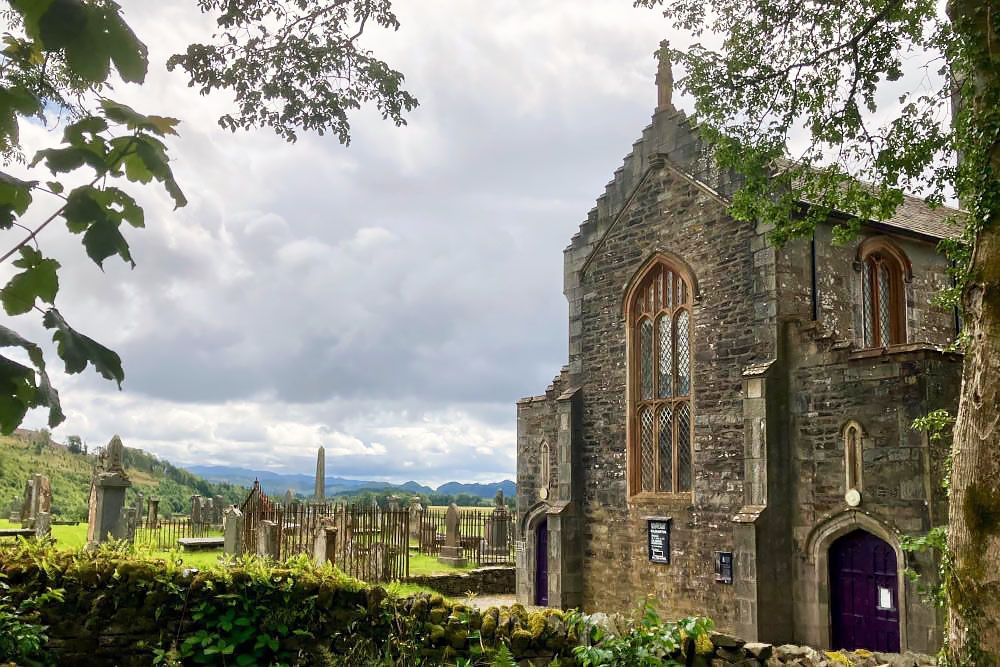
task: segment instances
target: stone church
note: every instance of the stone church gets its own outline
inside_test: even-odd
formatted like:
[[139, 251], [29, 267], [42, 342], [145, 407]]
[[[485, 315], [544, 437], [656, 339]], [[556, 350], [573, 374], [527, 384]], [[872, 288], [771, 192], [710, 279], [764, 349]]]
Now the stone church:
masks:
[[[544, 393], [517, 401], [518, 599], [524, 603], [597, 611], [631, 611], [650, 594], [668, 618], [699, 613], [745, 638], [834, 648], [934, 652], [942, 639], [942, 620], [920, 592], [937, 570], [930, 556], [902, 551], [901, 539], [947, 522], [942, 447], [910, 427], [914, 419], [938, 408], [956, 409], [962, 357], [945, 349], [961, 326], [955, 311], [931, 305], [931, 296], [949, 284], [946, 259], [935, 250], [938, 240], [955, 233], [944, 211], [907, 197], [891, 219], [867, 222], [852, 245], [834, 246], [829, 225], [817, 228], [813, 238], [774, 248], [761, 225], [736, 221], [727, 214], [727, 196], [739, 185], [735, 176], [715, 169], [690, 120], [672, 104], [668, 66], [658, 74], [659, 102], [652, 119], [564, 252], [564, 292], [568, 302], [569, 360]], [[907, 568], [921, 573], [921, 582], [904, 575]]]

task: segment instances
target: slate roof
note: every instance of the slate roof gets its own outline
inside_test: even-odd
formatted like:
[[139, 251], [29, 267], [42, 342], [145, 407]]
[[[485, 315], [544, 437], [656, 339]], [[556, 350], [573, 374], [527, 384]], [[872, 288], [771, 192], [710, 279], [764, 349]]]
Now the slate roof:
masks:
[[876, 222], [877, 224], [888, 227], [916, 233], [938, 239], [957, 237], [961, 235], [961, 227], [948, 219], [960, 211], [950, 207], [944, 206], [932, 208], [924, 201], [916, 197], [904, 195], [903, 202], [899, 205], [890, 219]]

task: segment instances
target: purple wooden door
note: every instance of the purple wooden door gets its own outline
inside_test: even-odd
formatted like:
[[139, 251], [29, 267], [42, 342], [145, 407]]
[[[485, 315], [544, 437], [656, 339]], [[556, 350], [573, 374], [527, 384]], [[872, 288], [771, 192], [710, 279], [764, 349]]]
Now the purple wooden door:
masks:
[[900, 647], [898, 572], [895, 552], [890, 545], [866, 531], [856, 530], [836, 540], [829, 550], [831, 627], [832, 648], [852, 650], [857, 649], [885, 652], [898, 652]]
[[543, 520], [536, 529], [536, 549], [535, 586], [535, 605], [548, 606], [548, 542], [547, 521]]

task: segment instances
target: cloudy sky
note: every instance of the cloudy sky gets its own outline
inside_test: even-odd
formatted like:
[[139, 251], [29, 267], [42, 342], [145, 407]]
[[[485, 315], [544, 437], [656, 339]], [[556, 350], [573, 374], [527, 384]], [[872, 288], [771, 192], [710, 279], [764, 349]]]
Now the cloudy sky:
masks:
[[[405, 481], [492, 480], [515, 475], [515, 399], [543, 391], [566, 359], [566, 305], [562, 293], [562, 250], [651, 116], [655, 101], [653, 51], [671, 31], [659, 12], [632, 8], [630, 0], [401, 0], [395, 4], [403, 28], [396, 34], [371, 34], [368, 44], [403, 73], [421, 105], [399, 129], [369, 111], [355, 115], [352, 146], [344, 148], [334, 138], [304, 135], [292, 146], [264, 131], [230, 134], [214, 122], [229, 107], [225, 94], [202, 98], [162, 66], [167, 57], [212, 29], [192, 0], [152, 2], [124, 1], [126, 18], [149, 47], [151, 70], [145, 87], [121, 86], [114, 96], [142, 111], [181, 118], [180, 138], [170, 144], [176, 175], [191, 204], [176, 212], [158, 187], [140, 188], [148, 229], [128, 232], [137, 269], [109, 259], [104, 273], [87, 260], [77, 239], [53, 225], [43, 234], [42, 249], [64, 263], [58, 306], [73, 325], [122, 354], [127, 375], [121, 393], [94, 373], [56, 377], [68, 418], [54, 435], [78, 434], [94, 446], [113, 436], [179, 463], [222, 464], [290, 472], [311, 472], [317, 446], [327, 447], [328, 474]], [[31, 127], [24, 132], [29, 149], [53, 144], [62, 128]], [[27, 425], [42, 426], [42, 415], [33, 415]], [[18, 328], [42, 340], [42, 330]]]

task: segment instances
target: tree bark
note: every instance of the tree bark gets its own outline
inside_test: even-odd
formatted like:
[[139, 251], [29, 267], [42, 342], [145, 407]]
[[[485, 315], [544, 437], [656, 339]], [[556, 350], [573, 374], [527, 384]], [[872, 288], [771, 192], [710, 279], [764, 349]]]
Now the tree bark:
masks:
[[998, 54], [1000, 50], [1000, 0], [953, 0], [947, 8], [954, 27], [968, 47], [968, 85], [972, 85], [971, 95], [964, 98], [970, 104], [969, 152], [962, 155], [975, 179], [965, 192], [977, 229], [968, 280], [963, 293], [963, 318], [968, 339], [954, 440], [950, 493], [948, 542], [950, 563], [945, 572], [949, 603], [948, 659], [953, 665], [1000, 666], [1000, 109]]

